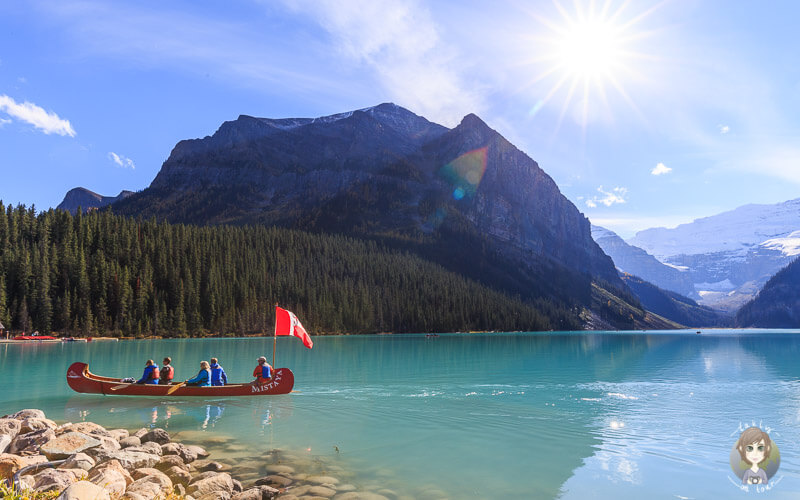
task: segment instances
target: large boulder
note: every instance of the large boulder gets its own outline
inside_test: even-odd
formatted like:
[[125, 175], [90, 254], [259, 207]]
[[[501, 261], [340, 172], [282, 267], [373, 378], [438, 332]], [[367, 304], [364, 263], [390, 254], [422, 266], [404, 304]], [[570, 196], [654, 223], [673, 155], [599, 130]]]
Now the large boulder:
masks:
[[21, 421], [11, 418], [0, 418], [0, 435], [9, 435], [12, 439], [18, 435], [20, 431], [21, 427]]
[[55, 500], [110, 500], [110, 495], [105, 489], [88, 481], [79, 481], [68, 486]]
[[157, 476], [161, 477], [164, 481], [168, 480], [168, 476], [163, 472], [157, 469], [153, 468], [140, 468], [142, 469], [137, 469], [133, 472], [132, 477], [136, 480], [140, 479], [147, 476]]
[[133, 479], [126, 469], [125, 470], [117, 460], [110, 460], [96, 466], [90, 470], [88, 478], [90, 482], [106, 489], [113, 498], [119, 498], [124, 494], [128, 486], [133, 483]]
[[32, 418], [27, 418], [21, 421], [20, 433], [22, 434], [45, 429], [49, 428], [54, 430], [58, 427], [56, 423], [51, 420], [44, 418], [38, 418], [30, 417]]
[[96, 464], [95, 460], [85, 453], [77, 453], [65, 459], [67, 461], [57, 467], [61, 469], [76, 469], [86, 471], [91, 470]]
[[111, 437], [118, 441], [120, 441], [125, 438], [129, 437], [129, 431], [126, 429], [114, 429], [112, 430], [108, 430], [107, 432], [109, 433]]
[[140, 438], [133, 436], [129, 436], [119, 440], [119, 442], [123, 449], [134, 446], [138, 447], [142, 444]]
[[171, 480], [165, 475], [159, 471], [151, 469], [157, 473], [152, 475], [145, 475], [131, 484], [126, 491], [126, 496], [135, 494], [147, 498], [158, 498], [163, 497], [171, 493], [173, 488]]
[[39, 472], [34, 475], [34, 482], [33, 489], [38, 492], [56, 491], [61, 492], [71, 484], [75, 482], [77, 478], [75, 473], [70, 469], [56, 469], [48, 468]]
[[115, 450], [113, 451], [105, 450], [94, 448], [89, 450], [89, 454], [95, 458], [98, 463], [114, 460], [118, 461], [123, 468], [129, 471], [139, 468], [155, 466], [159, 461], [160, 457], [156, 455], [139, 451]]
[[197, 498], [199, 498], [207, 494], [221, 492], [227, 494], [228, 498], [232, 497], [234, 487], [232, 479], [230, 475], [226, 473], [214, 473], [212, 475], [190, 483], [187, 493]]
[[178, 466], [173, 466], [164, 471], [167, 476], [172, 480], [173, 484], [181, 484], [187, 486], [191, 480], [191, 475], [185, 468]]
[[10, 453], [18, 454], [22, 452], [32, 453], [33, 454], [38, 453], [40, 446], [55, 438], [55, 433], [53, 429], [46, 429], [17, 435], [11, 443], [8, 449], [9, 454]]
[[21, 457], [11, 454], [2, 453], [0, 456], [0, 482], [11, 479], [14, 473], [15, 473], [23, 467], [24, 459]]
[[46, 417], [45, 413], [41, 410], [37, 409], [23, 409], [11, 415], [10, 414], [10, 418], [16, 419], [21, 421], [27, 418], [36, 418], [45, 419]]
[[5, 434], [0, 434], [0, 453], [5, 453], [6, 451], [9, 447], [12, 440], [12, 436]]
[[186, 467], [182, 459], [179, 455], [163, 455], [155, 467], [160, 470], [165, 471], [170, 468], [175, 466], [186, 469]]
[[157, 428], [150, 431], [145, 434], [140, 438], [142, 443], [151, 442], [149, 441], [155, 442], [160, 445], [162, 445], [170, 442], [170, 437], [167, 431], [163, 429]]
[[170, 442], [162, 445], [161, 447], [163, 455], [179, 455], [185, 463], [191, 463], [197, 459], [197, 454], [189, 447], [179, 443]]
[[198, 458], [206, 458], [210, 456], [210, 453], [208, 452], [202, 447], [195, 445], [186, 445], [186, 448]]
[[40, 452], [46, 455], [50, 461], [56, 460], [65, 459], [75, 454], [100, 445], [101, 441], [86, 434], [78, 432], [68, 432], [47, 442], [40, 447]]
[[95, 436], [100, 436], [113, 438], [112, 434], [107, 430], [103, 427], [95, 423], [91, 422], [80, 422], [72, 424], [70, 428], [71, 431], [78, 432]]

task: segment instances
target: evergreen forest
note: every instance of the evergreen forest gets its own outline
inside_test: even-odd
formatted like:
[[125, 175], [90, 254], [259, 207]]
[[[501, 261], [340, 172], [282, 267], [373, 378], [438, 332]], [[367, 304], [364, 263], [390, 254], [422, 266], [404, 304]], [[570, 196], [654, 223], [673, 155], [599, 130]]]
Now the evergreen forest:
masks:
[[193, 226], [118, 216], [107, 210], [75, 214], [53, 209], [36, 214], [34, 207], [4, 207], [0, 201], [0, 322], [13, 332], [57, 332], [62, 335], [143, 337], [152, 335], [170, 337], [217, 335], [233, 336], [272, 333], [275, 303], [293, 311], [312, 335], [331, 333], [429, 332], [501, 330], [506, 332], [580, 328], [575, 311], [544, 298], [525, 298], [487, 286], [409, 252], [374, 241], [339, 235], [314, 234], [291, 229], [260, 226]]

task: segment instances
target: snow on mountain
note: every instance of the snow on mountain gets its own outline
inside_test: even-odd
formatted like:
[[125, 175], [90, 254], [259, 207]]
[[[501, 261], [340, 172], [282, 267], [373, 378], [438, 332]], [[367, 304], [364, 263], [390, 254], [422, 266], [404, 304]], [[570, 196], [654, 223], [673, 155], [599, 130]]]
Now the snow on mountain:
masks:
[[777, 250], [788, 256], [795, 256], [800, 255], [800, 230], [790, 233], [788, 236], [780, 238], [773, 238], [762, 242], [760, 246], [763, 248], [773, 250]]
[[770, 277], [800, 254], [800, 198], [773, 205], [750, 204], [716, 215], [700, 219], [672, 228], [654, 228], [641, 231], [626, 242], [645, 250], [664, 264], [683, 271], [690, 277], [701, 304], [732, 312], [755, 295]]
[[[762, 205], [750, 204], [713, 216], [697, 219], [691, 223], [683, 224], [671, 229], [665, 228], [653, 228], [641, 231], [626, 242], [645, 250], [663, 262], [674, 256], [683, 255], [711, 254], [724, 251], [729, 257], [738, 256], [745, 257], [749, 251], [769, 240], [789, 237], [792, 232], [800, 229], [800, 198], [775, 205]], [[783, 251], [783, 247], [772, 247]]]

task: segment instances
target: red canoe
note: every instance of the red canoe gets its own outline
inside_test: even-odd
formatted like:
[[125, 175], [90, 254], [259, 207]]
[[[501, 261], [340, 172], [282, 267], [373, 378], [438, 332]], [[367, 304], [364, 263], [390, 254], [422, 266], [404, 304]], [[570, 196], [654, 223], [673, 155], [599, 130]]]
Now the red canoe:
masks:
[[242, 384], [231, 384], [223, 386], [211, 386], [207, 387], [185, 386], [175, 389], [175, 385], [129, 384], [124, 383], [118, 378], [103, 377], [89, 372], [87, 363], [75, 362], [69, 368], [66, 375], [69, 386], [77, 392], [94, 394], [140, 396], [171, 396], [179, 397], [190, 396], [213, 397], [236, 396], [259, 396], [283, 394], [288, 394], [293, 390], [294, 378], [292, 371], [287, 368], [277, 368], [272, 381], [264, 385]]

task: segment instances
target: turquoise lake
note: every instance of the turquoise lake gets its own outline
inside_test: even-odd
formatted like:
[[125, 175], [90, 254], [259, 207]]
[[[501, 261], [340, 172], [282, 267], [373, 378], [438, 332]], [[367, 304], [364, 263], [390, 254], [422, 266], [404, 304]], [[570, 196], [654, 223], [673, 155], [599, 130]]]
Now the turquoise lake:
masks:
[[[140, 377], [145, 360], [172, 356], [177, 380], [195, 376], [200, 361], [216, 356], [232, 381], [249, 381], [259, 355], [272, 359], [272, 338], [163, 340], [48, 344], [0, 344], [1, 415], [29, 407], [42, 408], [54, 421], [93, 421], [110, 428], [161, 427], [188, 437], [224, 436], [238, 444], [239, 454], [212, 454], [212, 458], [231, 462], [259, 461], [258, 455], [277, 448], [305, 458], [322, 470], [338, 471], [354, 484], [379, 484], [409, 498], [631, 499], [650, 498], [735, 498], [764, 495], [773, 498], [800, 498], [800, 331], [713, 331], [703, 332], [604, 332], [484, 334], [400, 335], [315, 337], [312, 351], [293, 338], [278, 338], [277, 366], [291, 368], [295, 375], [295, 394], [256, 398], [166, 399], [76, 394], [66, 385], [65, 372], [71, 361], [86, 361], [94, 374]], [[741, 430], [754, 424], [767, 430], [780, 451], [780, 466], [766, 488], [743, 491], [728, 459]]]

